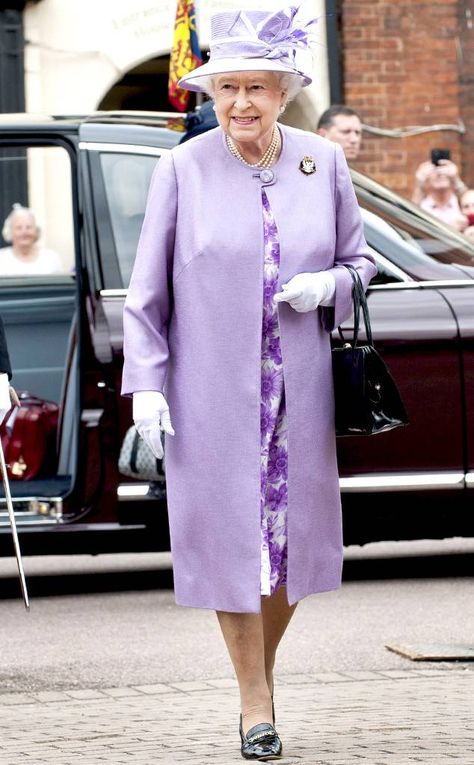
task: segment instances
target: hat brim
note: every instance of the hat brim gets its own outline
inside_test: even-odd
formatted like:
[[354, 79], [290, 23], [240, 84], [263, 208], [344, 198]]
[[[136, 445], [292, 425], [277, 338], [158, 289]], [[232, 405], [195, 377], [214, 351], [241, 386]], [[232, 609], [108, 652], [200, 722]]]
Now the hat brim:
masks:
[[300, 74], [278, 62], [270, 59], [260, 58], [221, 58], [214, 61], [210, 61], [202, 65], [183, 76], [177, 84], [180, 88], [195, 92], [206, 92], [207, 89], [203, 80], [209, 77], [232, 72], [263, 71], [268, 71], [289, 74], [299, 79], [303, 87], [308, 85], [313, 81], [309, 76]]

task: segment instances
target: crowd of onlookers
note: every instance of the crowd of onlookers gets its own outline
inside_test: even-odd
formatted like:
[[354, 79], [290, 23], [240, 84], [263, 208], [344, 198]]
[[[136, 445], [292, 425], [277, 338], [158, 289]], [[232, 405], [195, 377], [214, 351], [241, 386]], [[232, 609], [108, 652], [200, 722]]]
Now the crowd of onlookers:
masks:
[[[420, 164], [415, 175], [415, 183], [412, 200], [422, 208], [444, 222], [462, 232], [474, 240], [474, 189], [468, 189], [461, 179], [456, 164], [448, 158], [433, 158]], [[357, 159], [360, 151], [362, 135], [362, 124], [359, 114], [352, 108], [337, 104], [332, 106], [321, 115], [317, 127], [317, 133], [340, 144], [349, 163]]]

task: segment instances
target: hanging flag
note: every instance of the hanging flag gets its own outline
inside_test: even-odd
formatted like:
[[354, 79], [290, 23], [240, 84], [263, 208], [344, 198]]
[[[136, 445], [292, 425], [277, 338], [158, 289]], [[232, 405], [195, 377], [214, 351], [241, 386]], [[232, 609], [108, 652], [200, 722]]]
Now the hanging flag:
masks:
[[179, 111], [186, 111], [189, 99], [189, 92], [178, 87], [177, 83], [182, 76], [202, 64], [202, 59], [197, 37], [195, 8], [193, 0], [178, 0], [174, 32], [173, 46], [170, 55], [170, 64], [168, 88], [168, 97], [171, 104]]

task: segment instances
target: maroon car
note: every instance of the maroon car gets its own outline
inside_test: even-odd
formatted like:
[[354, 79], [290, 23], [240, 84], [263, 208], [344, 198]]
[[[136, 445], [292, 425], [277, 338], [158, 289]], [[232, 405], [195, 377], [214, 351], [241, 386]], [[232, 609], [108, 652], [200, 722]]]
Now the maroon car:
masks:
[[[42, 472], [30, 480], [11, 481], [23, 553], [161, 550], [169, 548], [164, 477], [151, 483], [122, 476], [117, 467], [120, 448], [131, 421], [131, 404], [120, 396], [122, 360], [122, 311], [145, 206], [148, 185], [156, 161], [182, 138], [180, 119], [172, 115], [104, 113], [82, 118], [32, 118], [27, 115], [0, 115], [0, 212], [5, 217], [14, 203], [29, 204], [42, 224], [42, 246], [60, 255], [61, 271], [42, 275], [3, 275], [0, 248], [0, 308], [9, 341], [16, 388], [60, 405], [54, 471]], [[368, 293], [375, 341], [399, 385], [410, 419], [410, 426], [379, 435], [338, 439], [346, 544], [383, 539], [473, 535], [474, 457], [474, 244], [370, 179], [354, 172], [353, 179], [363, 213], [367, 239], [380, 269]], [[0, 499], [0, 553], [12, 553], [4, 502]]]

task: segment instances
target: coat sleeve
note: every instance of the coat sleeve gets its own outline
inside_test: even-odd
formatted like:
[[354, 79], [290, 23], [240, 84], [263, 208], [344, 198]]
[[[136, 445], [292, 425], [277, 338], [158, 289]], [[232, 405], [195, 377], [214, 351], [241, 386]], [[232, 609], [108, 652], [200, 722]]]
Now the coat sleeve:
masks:
[[172, 276], [177, 208], [177, 185], [173, 159], [171, 152], [161, 157], [154, 172], [150, 186], [144, 220], [139, 241], [136, 258], [124, 308], [124, 364], [122, 380], [122, 395], [129, 395], [134, 392], [146, 390], [163, 391], [166, 375], [169, 352], [167, 336], [172, 304]]
[[8, 349], [5, 331], [4, 328], [3, 321], [0, 316], [0, 373], [6, 373], [10, 380], [12, 376], [12, 372]]
[[358, 271], [365, 289], [377, 271], [374, 260], [370, 254], [365, 240], [361, 215], [347, 164], [341, 147], [335, 143], [335, 188], [334, 192], [336, 219], [336, 242], [334, 267], [329, 270], [333, 274], [336, 283], [335, 302], [334, 307], [323, 309], [323, 323], [326, 330], [331, 331], [342, 323], [350, 316], [352, 309], [352, 279], [344, 264], [352, 264]]

